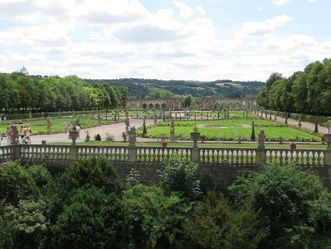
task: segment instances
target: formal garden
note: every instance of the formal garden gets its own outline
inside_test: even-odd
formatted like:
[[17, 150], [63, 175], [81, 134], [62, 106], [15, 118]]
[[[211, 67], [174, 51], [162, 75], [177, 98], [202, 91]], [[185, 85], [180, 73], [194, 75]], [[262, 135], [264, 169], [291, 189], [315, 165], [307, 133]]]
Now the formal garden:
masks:
[[[229, 119], [219, 120], [207, 120], [185, 121], [161, 122], [157, 124], [146, 127], [145, 132], [143, 127], [138, 129], [138, 135], [143, 137], [154, 138], [165, 138], [170, 139], [172, 135], [177, 140], [190, 140], [190, 133], [194, 131], [198, 131], [204, 141], [256, 141], [256, 136], [262, 129], [265, 132], [267, 141], [274, 142], [284, 142], [288, 141], [293, 142], [317, 142], [321, 141], [321, 137], [308, 130], [301, 129], [282, 123], [276, 121], [263, 119], [256, 116], [251, 118], [234, 117]], [[171, 134], [171, 129], [173, 129], [174, 134]]]
[[[8, 127], [14, 124], [18, 127], [18, 131], [22, 127], [30, 127], [33, 135], [37, 135], [48, 134], [50, 128], [51, 134], [59, 133], [68, 132], [70, 125], [74, 124], [78, 124], [83, 129], [97, 126], [102, 125], [111, 124], [115, 122], [112, 120], [99, 120], [95, 118], [82, 117], [76, 116], [78, 117], [69, 117], [65, 117], [34, 119], [7, 120], [0, 122], [0, 131], [5, 132]], [[64, 130], [67, 123], [67, 131]]]

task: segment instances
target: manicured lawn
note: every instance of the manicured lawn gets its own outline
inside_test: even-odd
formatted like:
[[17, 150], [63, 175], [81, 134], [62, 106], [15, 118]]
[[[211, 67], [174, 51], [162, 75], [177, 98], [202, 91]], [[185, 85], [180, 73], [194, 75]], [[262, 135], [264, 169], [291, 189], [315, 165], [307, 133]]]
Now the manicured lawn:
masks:
[[[179, 140], [190, 140], [190, 134], [196, 126], [201, 135], [205, 136], [207, 140], [220, 140], [229, 141], [238, 140], [239, 136], [243, 140], [249, 141], [252, 131], [251, 126], [253, 120], [255, 124], [255, 134], [257, 139], [259, 132], [264, 129], [267, 141], [278, 141], [280, 137], [286, 141], [320, 141], [320, 137], [301, 130], [286, 126], [285, 124], [269, 120], [257, 119], [254, 120], [250, 119], [232, 119], [228, 120], [195, 121], [175, 121], [175, 134]], [[146, 137], [157, 138], [165, 137], [169, 138], [170, 134], [169, 122], [163, 122], [156, 126], [152, 126], [148, 128]], [[142, 136], [142, 130], [138, 128], [138, 134]]]
[[[31, 128], [32, 132], [34, 135], [41, 134], [46, 134], [48, 129], [47, 119], [40, 119], [36, 120], [31, 120], [29, 123], [29, 120], [19, 120], [15, 122], [18, 126], [19, 130], [21, 126], [25, 126], [29, 125]], [[67, 122], [69, 124], [73, 123], [77, 118], [64, 117], [62, 118], [53, 118], [51, 119], [52, 127], [51, 125], [52, 133], [59, 133], [64, 132], [64, 122]], [[93, 119], [79, 118], [79, 122], [81, 126], [82, 129], [86, 128], [98, 126], [99, 123], [98, 120]], [[0, 123], [0, 128], [3, 134], [5, 135], [7, 126], [9, 126], [14, 121], [6, 121]], [[109, 124], [114, 122], [112, 121], [106, 120], [102, 120], [102, 124]]]

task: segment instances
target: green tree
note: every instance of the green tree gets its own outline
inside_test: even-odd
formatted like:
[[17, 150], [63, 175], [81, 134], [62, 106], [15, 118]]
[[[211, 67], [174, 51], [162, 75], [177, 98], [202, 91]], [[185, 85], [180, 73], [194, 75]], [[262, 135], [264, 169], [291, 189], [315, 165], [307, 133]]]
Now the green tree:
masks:
[[60, 181], [61, 185], [64, 189], [64, 193], [69, 194], [71, 190], [77, 189], [83, 187], [92, 187], [103, 188], [107, 194], [112, 193], [119, 195], [122, 189], [120, 181], [113, 166], [105, 159], [92, 158], [92, 159], [78, 161], [67, 168], [61, 177]]
[[28, 199], [38, 199], [41, 195], [46, 193], [53, 182], [52, 178], [50, 174], [46, 168], [42, 166], [33, 166], [25, 167], [19, 164], [19, 162], [10, 161], [4, 164], [0, 168], [0, 200], [7, 204], [17, 205], [21, 200]]
[[174, 248], [180, 248], [182, 225], [187, 216], [190, 209], [190, 205], [186, 204], [175, 194], [165, 195], [164, 191], [159, 187], [155, 186], [147, 186], [138, 184], [124, 191], [122, 199], [126, 220], [126, 225], [128, 229], [128, 241], [130, 241], [130, 248], [139, 249], [151, 249], [155, 248], [159, 249]]
[[165, 193], [176, 192], [182, 196], [190, 200], [194, 200], [194, 199], [198, 198], [201, 193], [200, 189], [198, 176], [197, 174], [198, 166], [197, 164], [179, 156], [180, 155], [174, 155], [167, 160], [164, 164], [163, 170], [160, 175], [160, 181], [161, 187], [167, 192]]
[[126, 230], [123, 226], [123, 216], [120, 201], [117, 196], [113, 193], [106, 194], [103, 190], [95, 187], [90, 187], [88, 188], [81, 188], [72, 192], [72, 195], [60, 214], [57, 218], [56, 222], [52, 227], [53, 233], [54, 233], [52, 241], [54, 248], [71, 249], [75, 249], [92, 248], [97, 249], [120, 248], [126, 248], [125, 243], [120, 234]]
[[258, 248], [259, 243], [268, 235], [268, 228], [263, 227], [263, 221], [247, 200], [240, 208], [234, 209], [224, 197], [218, 195], [214, 192], [209, 192], [207, 197], [203, 201], [198, 203], [192, 214], [190, 219], [184, 225], [185, 236], [188, 240], [186, 248], [213, 249], [239, 249], [244, 248], [253, 249]]
[[45, 238], [48, 227], [48, 222], [46, 217], [47, 207], [46, 203], [40, 200], [36, 201], [32, 200], [21, 200], [17, 206], [10, 205], [5, 208], [5, 212], [3, 220], [7, 220], [10, 224], [9, 231], [11, 231], [12, 248], [19, 249], [31, 249], [40, 248]]
[[330, 194], [322, 185], [318, 177], [309, 172], [301, 170], [293, 166], [279, 166], [274, 164], [266, 167], [262, 172], [241, 177], [232, 185], [230, 189], [239, 206], [242, 206], [242, 200], [251, 200], [256, 210], [260, 210], [262, 215], [265, 217], [270, 228], [270, 235], [265, 238], [260, 248], [279, 249], [292, 249], [307, 248], [311, 249], [330, 248], [331, 242], [331, 198]]

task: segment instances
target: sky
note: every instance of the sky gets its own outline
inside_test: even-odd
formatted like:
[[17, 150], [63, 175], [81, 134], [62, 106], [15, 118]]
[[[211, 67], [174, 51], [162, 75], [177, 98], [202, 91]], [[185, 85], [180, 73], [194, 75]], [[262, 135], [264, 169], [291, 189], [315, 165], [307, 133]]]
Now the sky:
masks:
[[331, 18], [329, 14], [331, 7], [331, 0], [0, 0], [0, 72], [8, 72], [19, 71], [24, 65], [31, 75], [76, 75], [82, 78], [106, 79], [123, 78], [135, 78], [193, 80], [205, 81], [226, 79], [237, 80], [256, 80], [265, 81], [274, 71], [289, 76], [296, 71], [302, 70], [309, 63], [331, 57], [331, 34], [330, 30]]

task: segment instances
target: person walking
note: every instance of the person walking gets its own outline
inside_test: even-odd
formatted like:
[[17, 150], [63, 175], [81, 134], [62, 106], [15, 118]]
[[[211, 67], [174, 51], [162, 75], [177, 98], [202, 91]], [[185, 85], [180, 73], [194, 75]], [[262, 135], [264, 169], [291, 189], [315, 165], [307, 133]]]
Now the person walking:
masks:
[[0, 131], [0, 147], [2, 144], [2, 140], [3, 140], [1, 128]]

